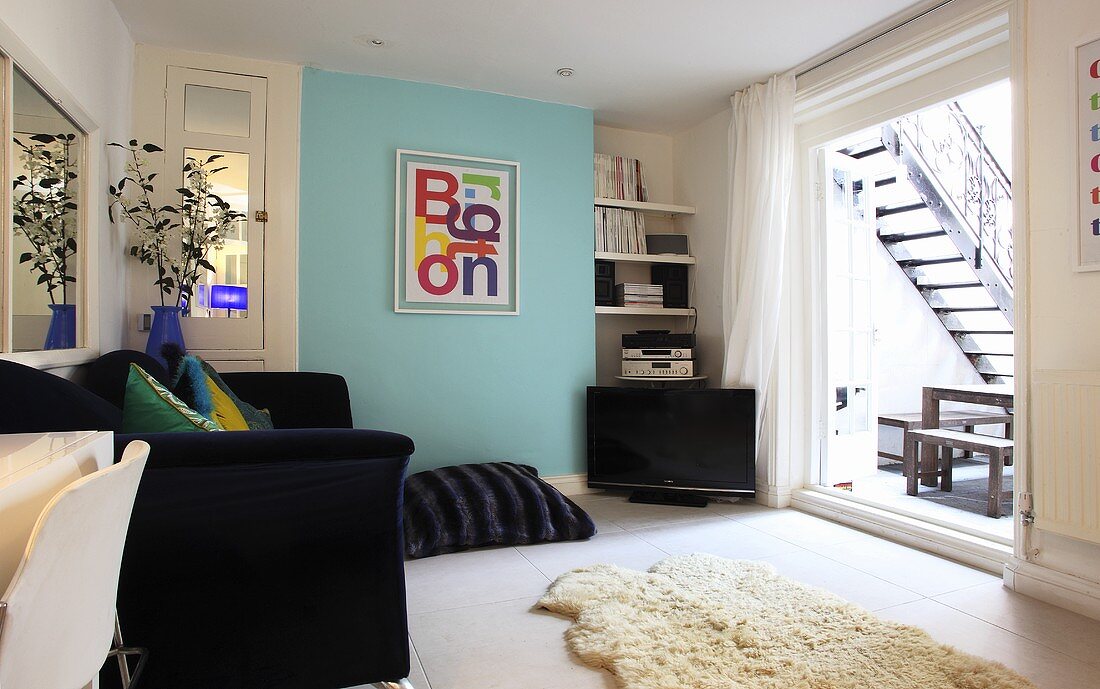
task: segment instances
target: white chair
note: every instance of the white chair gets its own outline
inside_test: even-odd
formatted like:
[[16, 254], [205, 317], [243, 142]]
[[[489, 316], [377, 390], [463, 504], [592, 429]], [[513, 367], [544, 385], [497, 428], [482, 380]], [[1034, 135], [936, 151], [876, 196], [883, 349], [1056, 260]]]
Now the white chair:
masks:
[[149, 444], [137, 440], [128, 445], [120, 463], [76, 480], [52, 498], [40, 515], [32, 533], [24, 557], [0, 603], [0, 689], [80, 689], [91, 683], [110, 652], [116, 629], [115, 609], [121, 558], [137, 487], [149, 453]]

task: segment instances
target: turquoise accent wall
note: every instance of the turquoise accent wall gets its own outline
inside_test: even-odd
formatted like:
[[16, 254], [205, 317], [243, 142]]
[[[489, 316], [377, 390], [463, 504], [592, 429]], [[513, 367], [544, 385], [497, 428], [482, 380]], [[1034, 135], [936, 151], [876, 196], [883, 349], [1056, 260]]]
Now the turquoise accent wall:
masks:
[[[409, 435], [417, 445], [410, 472], [458, 463], [506, 460], [531, 464], [546, 476], [584, 472], [585, 387], [595, 381], [592, 236], [592, 196], [593, 117], [590, 110], [486, 93], [412, 82], [305, 69], [302, 86], [299, 311], [300, 369], [337, 372], [349, 381], [356, 427], [397, 431]], [[514, 316], [411, 314], [393, 312], [396, 149], [401, 148], [520, 162], [520, 315]]]

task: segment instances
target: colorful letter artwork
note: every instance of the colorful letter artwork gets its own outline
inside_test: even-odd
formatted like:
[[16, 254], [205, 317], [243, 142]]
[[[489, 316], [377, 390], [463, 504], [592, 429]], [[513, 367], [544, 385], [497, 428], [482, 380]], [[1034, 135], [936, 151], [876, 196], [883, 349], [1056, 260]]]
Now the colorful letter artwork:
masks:
[[518, 314], [518, 163], [403, 150], [397, 150], [397, 191], [395, 311], [403, 312]]
[[1077, 48], [1077, 110], [1078, 133], [1079, 225], [1078, 233], [1080, 238], [1079, 263], [1081, 268], [1100, 270], [1100, 39]]

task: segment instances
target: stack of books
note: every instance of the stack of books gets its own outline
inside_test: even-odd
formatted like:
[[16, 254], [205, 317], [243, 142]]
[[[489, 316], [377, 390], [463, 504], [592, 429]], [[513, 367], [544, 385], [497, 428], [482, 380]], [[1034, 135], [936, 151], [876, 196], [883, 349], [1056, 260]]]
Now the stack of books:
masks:
[[647, 253], [644, 217], [641, 213], [615, 208], [595, 207], [595, 250], [599, 252], [609, 252], [643, 254]]
[[620, 283], [615, 286], [615, 302], [617, 306], [651, 308], [663, 308], [663, 285], [636, 283]]
[[602, 198], [609, 198], [634, 201], [648, 201], [648, 193], [640, 162], [636, 159], [597, 153], [594, 157], [594, 174], [595, 196]]

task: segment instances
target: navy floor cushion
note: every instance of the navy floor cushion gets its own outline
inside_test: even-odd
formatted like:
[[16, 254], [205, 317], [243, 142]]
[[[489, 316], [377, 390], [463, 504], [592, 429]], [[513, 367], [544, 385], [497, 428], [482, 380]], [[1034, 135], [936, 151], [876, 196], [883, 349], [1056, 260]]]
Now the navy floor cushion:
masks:
[[406, 554], [413, 559], [482, 546], [528, 544], [542, 542], [587, 539], [596, 533], [595, 525], [587, 513], [552, 486], [541, 480], [533, 467], [506, 462], [452, 466], [413, 474], [405, 481], [404, 526]]

